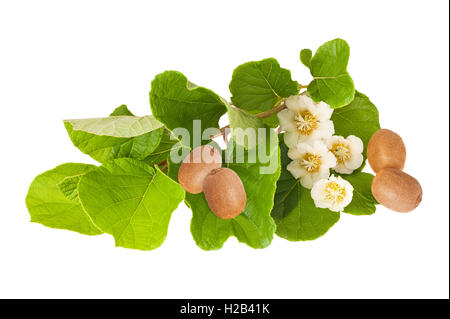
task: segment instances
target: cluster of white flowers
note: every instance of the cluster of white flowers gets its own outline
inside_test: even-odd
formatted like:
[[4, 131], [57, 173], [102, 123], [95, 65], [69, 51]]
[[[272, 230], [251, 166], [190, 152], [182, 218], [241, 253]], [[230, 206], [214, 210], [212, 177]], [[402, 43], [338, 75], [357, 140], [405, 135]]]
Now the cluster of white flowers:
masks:
[[316, 206], [320, 208], [327, 208], [334, 211], [341, 211], [351, 202], [353, 194], [353, 187], [348, 181], [330, 174], [330, 169], [341, 174], [350, 174], [356, 169], [360, 167], [363, 161], [363, 144], [360, 138], [351, 135], [346, 138], [339, 136], [334, 136], [334, 125], [331, 119], [333, 111], [325, 102], [316, 103], [309, 97], [305, 95], [296, 95], [286, 99], [285, 103], [287, 108], [278, 113], [281, 130], [285, 132], [284, 137], [285, 144], [289, 147], [288, 155], [293, 161], [286, 167], [294, 177], [300, 180], [301, 185], [311, 190], [311, 194]]

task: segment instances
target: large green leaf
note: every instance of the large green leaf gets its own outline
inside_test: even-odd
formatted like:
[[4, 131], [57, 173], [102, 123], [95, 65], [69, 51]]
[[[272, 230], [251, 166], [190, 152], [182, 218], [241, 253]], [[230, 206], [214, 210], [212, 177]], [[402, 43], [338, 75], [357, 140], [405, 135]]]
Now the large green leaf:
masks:
[[334, 110], [331, 119], [333, 121], [335, 130], [335, 135], [338, 135], [346, 137], [350, 135], [358, 136], [363, 141], [364, 147], [364, 155], [365, 155], [368, 143], [372, 135], [380, 128], [378, 111], [375, 105], [371, 102], [367, 96], [357, 91], [354, 100], [349, 105]]
[[68, 178], [77, 178], [96, 168], [95, 166], [91, 165], [75, 163], [66, 163], [37, 176], [30, 186], [26, 199], [26, 204], [31, 217], [31, 221], [42, 224], [49, 227], [74, 231], [88, 235], [97, 235], [102, 233], [93, 223], [89, 217], [82, 208], [78, 200], [69, 198], [62, 192], [58, 185]]
[[310, 69], [311, 73], [314, 78], [308, 87], [308, 92], [313, 100], [317, 102], [324, 101], [333, 108], [338, 108], [347, 105], [353, 100], [355, 92], [353, 80], [347, 71], [347, 67], [350, 53], [349, 45], [342, 39], [335, 39], [320, 46], [314, 55], [310, 60]]
[[150, 116], [138, 117], [133, 115], [124, 104], [113, 111], [110, 117], [93, 119], [69, 120], [64, 121], [64, 124], [73, 144], [83, 152], [98, 161], [102, 163], [114, 158], [129, 157], [143, 160], [151, 154], [159, 144], [163, 135], [164, 129], [160, 123]]
[[82, 177], [78, 186], [79, 198], [84, 208], [96, 225], [106, 232], [114, 236], [117, 246], [145, 250], [157, 248], [162, 244], [167, 234], [168, 225], [172, 214], [184, 197], [184, 192], [181, 186], [168, 177], [158, 169], [153, 168], [143, 162], [128, 158], [120, 158], [108, 162]]
[[103, 118], [74, 119], [70, 120], [66, 120], [63, 122], [70, 124], [70, 125], [74, 131], [81, 131], [97, 135], [123, 138], [136, 137], [163, 127], [162, 123], [159, 122], [152, 117], [154, 116], [144, 116], [140, 117], [136, 116], [123, 116], [111, 116]]
[[[275, 147], [266, 153], [267, 158], [275, 164], [275, 171], [269, 174], [261, 174], [261, 168], [270, 165], [261, 162], [260, 158], [257, 154], [257, 148], [254, 147], [256, 163], [248, 163], [249, 150], [244, 152], [245, 158], [239, 158], [244, 162], [239, 164], [236, 160], [235, 143], [231, 140], [225, 154], [229, 155], [233, 149], [234, 162], [226, 165], [236, 172], [242, 180], [247, 196], [247, 204], [243, 212], [235, 218], [225, 220], [219, 218], [210, 210], [203, 194], [192, 194], [186, 193], [186, 203], [192, 209], [193, 215], [191, 222], [191, 232], [197, 245], [204, 250], [211, 250], [220, 249], [230, 236], [235, 236], [241, 242], [245, 243], [253, 248], [265, 248], [272, 242], [275, 225], [270, 215], [273, 204], [273, 198], [275, 191], [275, 185], [279, 175], [279, 152], [276, 143], [276, 134], [271, 134]], [[169, 170], [169, 175], [176, 180], [179, 164], [170, 163]]]
[[[238, 107], [247, 111], [252, 114], [263, 112], [269, 110], [278, 105], [285, 98], [299, 93], [299, 84], [291, 79], [291, 71], [281, 68], [277, 60], [273, 58], [270, 58], [259, 61], [247, 62], [237, 67], [233, 73], [229, 88], [232, 95], [231, 99], [233, 104]], [[278, 125], [277, 117], [275, 115], [269, 118], [264, 119], [264, 123], [274, 127]]]
[[157, 75], [151, 83], [150, 100], [152, 114], [169, 129], [186, 128], [191, 135], [191, 139], [194, 137], [193, 120], [200, 120], [202, 129], [219, 127], [218, 122], [220, 118], [227, 110], [226, 108], [227, 104], [222, 98], [212, 91], [206, 88], [197, 86], [190, 82], [182, 73], [174, 71], [167, 71]]
[[368, 173], [357, 172], [350, 175], [341, 174], [340, 176], [350, 182], [354, 188], [353, 193], [353, 197], [352, 201], [349, 205], [344, 208], [344, 212], [355, 215], [370, 215], [376, 212], [376, 206], [377, 202], [373, 196], [371, 190], [371, 184], [374, 177], [373, 175]]
[[314, 203], [309, 190], [301, 186], [298, 180], [294, 178], [286, 168], [287, 164], [291, 161], [287, 155], [288, 149], [280, 137], [281, 167], [281, 174], [277, 184], [272, 215], [276, 222], [277, 227], [276, 234], [281, 237], [291, 241], [298, 241], [313, 240], [325, 234], [340, 218], [340, 214], [327, 209], [317, 208]]

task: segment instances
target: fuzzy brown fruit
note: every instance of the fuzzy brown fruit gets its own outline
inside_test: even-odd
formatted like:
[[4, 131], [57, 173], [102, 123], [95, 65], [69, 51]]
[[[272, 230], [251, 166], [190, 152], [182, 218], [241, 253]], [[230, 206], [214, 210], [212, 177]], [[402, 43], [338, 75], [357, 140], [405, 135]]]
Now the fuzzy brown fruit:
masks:
[[367, 151], [367, 155], [368, 161], [374, 172], [377, 172], [384, 168], [395, 168], [401, 170], [404, 168], [406, 157], [406, 150], [405, 145], [401, 137], [393, 131], [386, 129], [380, 129], [373, 134], [368, 144]]
[[232, 170], [228, 168], [220, 168], [212, 171], [204, 180], [203, 189], [206, 200], [210, 208], [217, 217], [224, 219], [229, 219], [238, 216], [244, 209], [246, 205], [246, 193], [241, 180], [237, 174]]
[[392, 210], [399, 212], [409, 212], [416, 208], [420, 203], [422, 199], [422, 189], [420, 184], [415, 178], [400, 170], [393, 168], [385, 168], [378, 172], [374, 178], [371, 186], [372, 194], [379, 203]]
[[203, 183], [206, 176], [213, 170], [221, 167], [222, 161], [221, 153], [215, 148], [208, 145], [204, 145], [195, 148], [183, 161], [178, 172], [178, 181], [185, 191], [195, 194], [201, 193], [203, 190]]

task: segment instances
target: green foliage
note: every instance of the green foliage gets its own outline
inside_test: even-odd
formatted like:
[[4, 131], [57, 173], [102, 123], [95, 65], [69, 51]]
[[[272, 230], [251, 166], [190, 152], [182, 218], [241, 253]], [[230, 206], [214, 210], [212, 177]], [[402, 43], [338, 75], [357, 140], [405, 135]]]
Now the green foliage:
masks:
[[176, 183], [159, 170], [137, 160], [126, 158], [121, 158], [110, 161], [83, 176], [80, 181], [78, 189], [80, 200], [84, 208], [95, 224], [105, 232], [113, 235], [117, 246], [145, 250], [149, 250], [159, 247], [163, 242], [167, 234], [168, 225], [173, 212], [184, 197], [184, 192], [180, 185]]
[[126, 105], [121, 105], [115, 109], [110, 115], [111, 116], [134, 116], [134, 114], [130, 111]]
[[281, 174], [277, 184], [272, 215], [277, 224], [276, 234], [281, 237], [291, 241], [300, 241], [313, 240], [318, 238], [325, 234], [340, 218], [340, 214], [327, 209], [317, 208], [314, 203], [309, 190], [301, 186], [299, 180], [295, 179], [285, 167], [291, 162], [287, 155], [288, 148], [280, 137], [281, 167]]
[[80, 131], [100, 136], [107, 136], [121, 138], [126, 138], [139, 136], [163, 127], [163, 125], [151, 116], [145, 116], [141, 117], [135, 116], [109, 116], [111, 117], [99, 118], [83, 119], [65, 120], [64, 123], [69, 124], [73, 131]]
[[[230, 86], [232, 105], [211, 90], [192, 84], [181, 72], [167, 71], [157, 75], [151, 83], [150, 104], [153, 115], [139, 117], [132, 114], [126, 105], [120, 105], [108, 117], [63, 121], [72, 143], [83, 152], [103, 164], [99, 167], [85, 164], [69, 163], [61, 165], [40, 175], [31, 184], [25, 201], [32, 221], [54, 228], [65, 229], [89, 235], [107, 233], [113, 236], [117, 246], [143, 250], [156, 249], [165, 240], [172, 213], [183, 199], [192, 211], [191, 232], [195, 242], [202, 250], [219, 250], [231, 236], [253, 248], [264, 248], [270, 245], [274, 234], [291, 241], [313, 240], [322, 236], [340, 219], [340, 213], [316, 207], [309, 190], [302, 187], [286, 168], [290, 160], [281, 134], [279, 140], [273, 129], [266, 130], [264, 135], [259, 129], [276, 127], [279, 123], [276, 114], [266, 118], [256, 114], [272, 110], [281, 104], [285, 98], [299, 93], [299, 84], [291, 78], [290, 71], [281, 67], [276, 59], [271, 58], [242, 64], [234, 70]], [[315, 102], [324, 101], [335, 109], [331, 118], [334, 124], [335, 134], [345, 137], [356, 134], [363, 142], [365, 159], [367, 146], [372, 134], [380, 128], [378, 110], [364, 94], [355, 91], [353, 82], [346, 69], [350, 52], [348, 44], [344, 40], [336, 39], [323, 44], [315, 53], [306, 48], [300, 52], [300, 61], [310, 69], [313, 78], [307, 92]], [[235, 171], [243, 182], [247, 198], [246, 208], [239, 216], [227, 220], [219, 218], [210, 210], [203, 194], [186, 194], [177, 181], [179, 163], [172, 162], [169, 154], [191, 151], [200, 136], [203, 143], [219, 148], [209, 137], [219, 131], [219, 120], [227, 111], [232, 135], [227, 147], [222, 153], [223, 165]], [[377, 203], [371, 193], [372, 174], [362, 173], [362, 167], [348, 175], [334, 173], [350, 182], [354, 188], [352, 201], [343, 212], [355, 215], [370, 215], [375, 212]], [[183, 129], [190, 134], [190, 140], [178, 138], [176, 129]], [[256, 129], [256, 140], [248, 139], [254, 134], [246, 129]], [[204, 129], [213, 129], [207, 132], [208, 136], [202, 134]], [[193, 127], [196, 120], [202, 128]]]
[[75, 163], [66, 163], [37, 176], [30, 186], [26, 199], [26, 205], [31, 217], [31, 221], [53, 228], [64, 229], [73, 231], [88, 235], [97, 235], [103, 233], [92, 222], [88, 215], [83, 210], [78, 200], [72, 196], [70, 192], [64, 194], [58, 185], [69, 178], [73, 180], [96, 168], [95, 166], [91, 165]]
[[354, 215], [370, 215], [376, 212], [376, 206], [377, 202], [373, 196], [371, 190], [371, 184], [374, 177], [373, 175], [368, 173], [357, 172], [350, 175], [341, 174], [340, 176], [345, 179], [352, 184], [354, 189], [352, 202], [348, 206], [344, 208], [344, 213], [348, 213]]
[[212, 91], [206, 88], [197, 86], [189, 81], [182, 73], [174, 71], [167, 71], [157, 75], [151, 83], [150, 102], [152, 114], [170, 130], [177, 128], [186, 128], [193, 136], [193, 120], [201, 120], [202, 128], [219, 128], [218, 122], [220, 118], [227, 110], [227, 103], [219, 96]]
[[[233, 73], [229, 88], [232, 95], [231, 100], [234, 105], [252, 114], [263, 112], [271, 109], [278, 105], [284, 99], [299, 92], [299, 84], [291, 79], [291, 71], [281, 68], [277, 60], [273, 58], [269, 58], [260, 61], [248, 62], [241, 65], [236, 68]], [[275, 115], [268, 118], [264, 119], [264, 123], [272, 127], [276, 127], [279, 121]]]
[[314, 56], [310, 59], [309, 66], [311, 74], [314, 78], [308, 87], [308, 92], [313, 100], [317, 102], [324, 101], [332, 107], [337, 108], [347, 105], [353, 100], [355, 92], [353, 80], [347, 71], [347, 67], [350, 53], [350, 49], [347, 43], [343, 40], [339, 39], [335, 39], [326, 43], [319, 47]]
[[[257, 130], [264, 127], [264, 123], [261, 119], [242, 110], [229, 105], [228, 110], [231, 131], [231, 135], [238, 144], [243, 146], [248, 149], [256, 147], [255, 143], [257, 139]], [[251, 133], [256, 133], [253, 138], [249, 138], [246, 134], [245, 130], [250, 129], [248, 132]]]
[[356, 91], [354, 100], [346, 106], [341, 108], [335, 109], [332, 115], [331, 120], [334, 122], [335, 134], [346, 137], [350, 135], [358, 136], [363, 141], [364, 147], [364, 155], [366, 152], [368, 143], [372, 135], [380, 128], [378, 111], [375, 105], [370, 101], [368, 97], [361, 93]]
[[310, 68], [310, 66], [312, 55], [312, 51], [309, 49], [302, 49], [300, 53], [300, 59], [303, 64], [307, 67]]
[[64, 124], [71, 140], [75, 146], [83, 152], [99, 162], [103, 163], [111, 159], [117, 158], [128, 157], [143, 160], [149, 156], [158, 146], [162, 138], [164, 131], [162, 124], [158, 122], [151, 116], [138, 117], [133, 115], [124, 104], [114, 110], [110, 117], [105, 118], [74, 120], [65, 120]]
[[183, 147], [183, 146], [176, 137], [174, 137], [172, 133], [168, 130], [164, 128], [164, 131], [158, 146], [153, 150], [151, 154], [144, 159], [144, 163], [145, 162], [150, 165], [157, 164], [165, 160], [169, 157], [171, 150], [175, 151]]

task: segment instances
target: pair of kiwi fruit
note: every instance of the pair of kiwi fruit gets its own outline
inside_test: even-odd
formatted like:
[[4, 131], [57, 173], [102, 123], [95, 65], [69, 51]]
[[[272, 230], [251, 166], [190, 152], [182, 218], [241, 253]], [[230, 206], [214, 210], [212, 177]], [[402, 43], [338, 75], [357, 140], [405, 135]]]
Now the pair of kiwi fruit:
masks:
[[393, 131], [386, 129], [380, 129], [373, 134], [368, 144], [367, 151], [367, 155], [368, 161], [371, 167], [376, 174], [371, 185], [371, 190], [374, 197], [379, 203], [394, 211], [401, 212], [409, 212], [416, 208], [420, 203], [422, 199], [422, 189], [420, 183], [413, 177], [403, 171], [406, 158], [406, 147], [401, 137]]
[[198, 194], [203, 192], [209, 207], [216, 216], [223, 219], [229, 219], [238, 216], [244, 209], [246, 205], [246, 193], [242, 182], [239, 176], [232, 170], [228, 168], [222, 168], [222, 157], [220, 152], [215, 148], [209, 145], [205, 145], [194, 148], [192, 151], [183, 161], [178, 172], [178, 181], [185, 191], [194, 194]]

